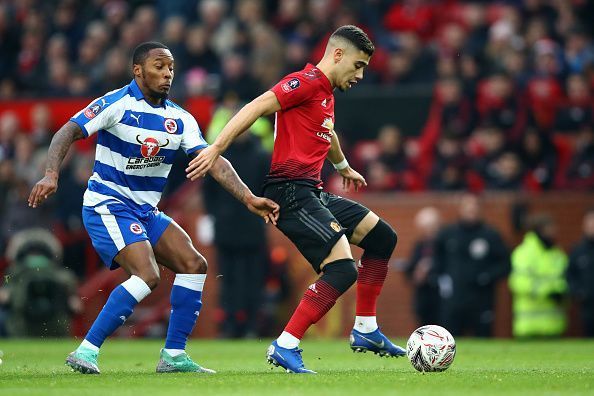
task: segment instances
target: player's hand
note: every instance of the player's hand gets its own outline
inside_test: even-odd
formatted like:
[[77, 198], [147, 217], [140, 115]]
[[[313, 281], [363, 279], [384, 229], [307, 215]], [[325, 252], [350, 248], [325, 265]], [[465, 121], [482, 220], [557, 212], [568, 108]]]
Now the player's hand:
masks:
[[28, 206], [35, 208], [45, 200], [52, 194], [56, 192], [58, 185], [58, 174], [52, 171], [50, 172], [48, 171], [44, 177], [34, 185], [28, 199]]
[[195, 158], [191, 160], [186, 170], [186, 177], [194, 181], [200, 177], [203, 177], [212, 167], [220, 155], [221, 153], [216, 147], [211, 145], [201, 150]]
[[351, 185], [354, 186], [354, 191], [358, 191], [361, 186], [368, 186], [363, 176], [349, 166], [344, 169], [338, 171], [343, 178], [343, 189], [347, 191], [350, 189]]
[[270, 222], [276, 226], [279, 214], [279, 205], [273, 201], [269, 199], [255, 196], [250, 197], [246, 204], [247, 208], [253, 213], [263, 218], [267, 224]]

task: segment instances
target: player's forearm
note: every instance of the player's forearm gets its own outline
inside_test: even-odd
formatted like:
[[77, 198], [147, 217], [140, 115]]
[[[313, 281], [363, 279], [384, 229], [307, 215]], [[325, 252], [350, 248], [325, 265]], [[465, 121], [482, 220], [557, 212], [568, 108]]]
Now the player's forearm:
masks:
[[76, 123], [69, 121], [53, 136], [48, 151], [46, 163], [46, 174], [50, 173], [50, 174], [58, 175], [60, 167], [65, 156], [73, 142], [82, 138], [83, 134], [81, 129]]
[[345, 156], [342, 151], [340, 145], [340, 143], [335, 131], [333, 131], [331, 141], [331, 147], [327, 155], [328, 160], [330, 160], [333, 164], [337, 164], [341, 162], [345, 159]]
[[249, 129], [252, 125], [259, 117], [271, 114], [281, 109], [280, 105], [273, 92], [267, 91], [246, 105], [228, 122], [212, 145], [217, 148], [220, 153], [224, 152], [237, 136]]
[[226, 190], [230, 193], [237, 199], [244, 204], [247, 205], [250, 198], [254, 197], [254, 195], [251, 191], [240, 178], [228, 160], [223, 157], [219, 157], [209, 172], [214, 179]]
[[238, 136], [250, 128], [257, 119], [263, 115], [262, 109], [255, 103], [251, 102], [242, 108], [225, 126], [213, 144], [222, 154], [235, 139]]

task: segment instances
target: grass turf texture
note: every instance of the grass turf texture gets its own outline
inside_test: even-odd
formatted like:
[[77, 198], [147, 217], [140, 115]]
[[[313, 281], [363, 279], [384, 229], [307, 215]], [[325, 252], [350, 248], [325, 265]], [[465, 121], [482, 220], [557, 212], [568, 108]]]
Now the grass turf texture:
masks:
[[155, 374], [155, 368], [163, 341], [143, 340], [108, 340], [102, 350], [99, 361], [102, 374], [91, 376], [72, 372], [63, 364], [66, 356], [78, 343], [73, 340], [5, 340], [0, 340], [0, 349], [4, 351], [3, 363], [0, 367], [0, 395], [193, 395], [348, 395], [352, 394], [367, 396], [383, 394], [404, 395], [587, 395], [594, 395], [594, 341], [572, 340], [534, 341], [525, 342], [460, 339], [457, 344], [458, 351], [453, 365], [447, 372], [422, 374], [415, 371], [406, 358], [380, 358], [372, 354], [355, 354], [350, 351], [347, 341], [303, 341], [304, 357], [307, 367], [319, 371], [318, 375], [287, 375], [279, 368], [271, 370], [264, 357], [269, 341], [192, 341], [187, 351], [200, 364], [218, 371], [217, 375], [189, 374]]

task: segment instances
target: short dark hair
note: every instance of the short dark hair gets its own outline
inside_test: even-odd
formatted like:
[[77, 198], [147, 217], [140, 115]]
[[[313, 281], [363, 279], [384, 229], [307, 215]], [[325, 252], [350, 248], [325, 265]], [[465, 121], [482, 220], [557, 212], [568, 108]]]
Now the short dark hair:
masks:
[[132, 62], [135, 64], [143, 64], [148, 56], [149, 50], [160, 48], [170, 50], [167, 46], [159, 42], [152, 41], [150, 42], [145, 42], [140, 44], [134, 49]]
[[336, 37], [344, 38], [350, 42], [354, 45], [360, 50], [364, 52], [370, 56], [374, 54], [375, 48], [368, 36], [363, 30], [356, 26], [352, 25], [345, 25], [338, 28], [331, 36], [331, 38]]

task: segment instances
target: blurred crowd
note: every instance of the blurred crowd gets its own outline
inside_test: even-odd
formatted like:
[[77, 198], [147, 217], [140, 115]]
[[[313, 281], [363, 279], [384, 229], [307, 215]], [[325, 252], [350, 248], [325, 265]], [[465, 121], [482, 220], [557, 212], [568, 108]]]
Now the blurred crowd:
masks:
[[[360, 141], [343, 141], [350, 163], [367, 178], [369, 191], [396, 191], [573, 190], [594, 191], [594, 3], [586, 0], [514, 0], [500, 1], [424, 0], [304, 0], [87, 0], [0, 0], [0, 219], [0, 257], [4, 257], [12, 235], [32, 227], [51, 228], [64, 247], [60, 260], [82, 280], [89, 271], [89, 257], [93, 256], [81, 222], [80, 205], [93, 164], [93, 142], [79, 142], [65, 160], [58, 192], [41, 210], [30, 211], [25, 203], [31, 187], [42, 174], [48, 145], [56, 128], [50, 108], [43, 104], [34, 105], [25, 124], [9, 107], [21, 99], [92, 98], [127, 84], [131, 80], [130, 55], [137, 43], [157, 39], [170, 47], [175, 58], [175, 73], [171, 96], [181, 104], [191, 98], [205, 96], [215, 99], [211, 125], [201, 125], [210, 142], [239, 106], [275, 84], [281, 77], [321, 58], [327, 38], [339, 25], [357, 24], [369, 33], [377, 49], [360, 85], [397, 91], [401, 87], [431, 87], [431, 104], [421, 131], [404, 130], [390, 122]], [[223, 314], [230, 334], [253, 331], [237, 313], [253, 309], [231, 301]], [[261, 119], [251, 128], [260, 145], [244, 144], [253, 152], [272, 149], [273, 129], [269, 119]], [[170, 177], [169, 192], [185, 181], [181, 156]], [[324, 175], [329, 190], [337, 190], [341, 181], [330, 165]], [[0, 258], [0, 274], [5, 273], [9, 260]], [[237, 151], [238, 157], [249, 155], [245, 148]], [[420, 246], [421, 252], [434, 249]], [[211, 205], [213, 216], [219, 210]], [[460, 307], [450, 306], [452, 313]]]
[[535, 213], [523, 216], [520, 226], [524, 234], [522, 241], [512, 249], [507, 246], [501, 234], [485, 220], [483, 204], [478, 196], [467, 194], [459, 200], [458, 220], [442, 225], [441, 214], [435, 207], [425, 207], [416, 214], [415, 225], [420, 236], [404, 269], [407, 276], [414, 289], [414, 309], [419, 324], [437, 323], [445, 327], [455, 336], [466, 335], [489, 337], [493, 335], [496, 310], [497, 289], [506, 280], [512, 297], [512, 334], [517, 338], [560, 337], [568, 329], [570, 303], [576, 303], [582, 335], [594, 337], [594, 215], [594, 209], [587, 210], [583, 217], [582, 238], [574, 242], [569, 255], [558, 245], [557, 223], [547, 213]]

